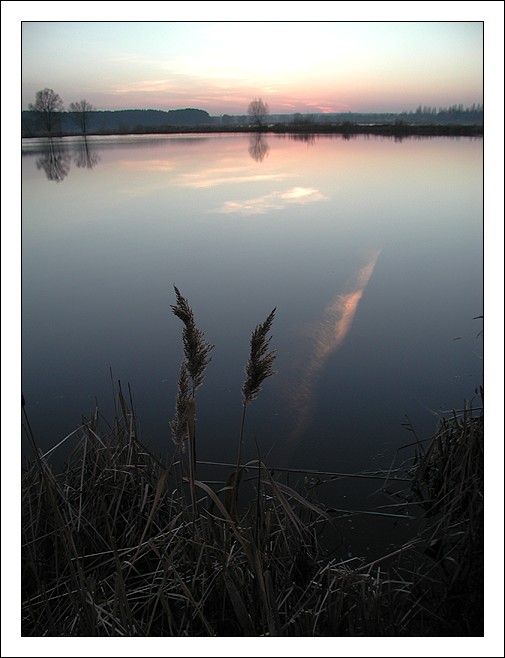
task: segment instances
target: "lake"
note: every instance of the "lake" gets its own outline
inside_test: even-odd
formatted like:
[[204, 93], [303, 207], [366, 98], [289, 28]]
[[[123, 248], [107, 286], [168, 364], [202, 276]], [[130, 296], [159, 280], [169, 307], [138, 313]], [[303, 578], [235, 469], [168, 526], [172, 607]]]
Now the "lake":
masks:
[[175, 284], [192, 307], [197, 324], [214, 347], [203, 385], [197, 394], [198, 456], [202, 460], [231, 462], [236, 456], [242, 405], [241, 389], [252, 330], [276, 307], [271, 344], [276, 351], [275, 376], [265, 381], [260, 394], [247, 411], [244, 459], [266, 456], [272, 465], [343, 472], [388, 468], [398, 448], [414, 440], [404, 425], [408, 417], [421, 438], [431, 434], [441, 413], [460, 408], [482, 381], [482, 325], [483, 301], [483, 141], [471, 138], [306, 137], [228, 134], [207, 136], [198, 134], [180, 136], [96, 137], [22, 141], [22, 384], [31, 426], [42, 450], [51, 448], [94, 412], [96, 401], [104, 417], [113, 418], [112, 377], [131, 387], [143, 442], [164, 457], [174, 450], [168, 423], [173, 419], [179, 367], [182, 359], [182, 322], [171, 313]]

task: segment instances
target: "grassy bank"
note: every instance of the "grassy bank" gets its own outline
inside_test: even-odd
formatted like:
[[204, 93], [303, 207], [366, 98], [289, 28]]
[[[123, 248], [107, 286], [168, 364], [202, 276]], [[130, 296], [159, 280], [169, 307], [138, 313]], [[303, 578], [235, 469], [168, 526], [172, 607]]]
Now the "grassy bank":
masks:
[[274, 635], [327, 636], [482, 635], [483, 595], [483, 475], [482, 470], [483, 416], [468, 413], [446, 420], [408, 466], [411, 482], [403, 494], [406, 504], [419, 502], [424, 512], [424, 530], [398, 549], [397, 555], [372, 563], [335, 561], [320, 537], [325, 526], [333, 522], [333, 515], [273, 475], [262, 461], [242, 469], [244, 495], [238, 510], [234, 510], [226, 483], [218, 485], [195, 480], [196, 504], [193, 508], [189, 484], [181, 461], [165, 466], [135, 439], [135, 417], [120, 395], [121, 415], [105, 430], [99, 414], [84, 423], [79, 444], [62, 473], [54, 474], [46, 458], [39, 457], [22, 476], [22, 605], [23, 635], [125, 636]]
[[[343, 511], [321, 505], [311, 495], [311, 488], [292, 486], [287, 475], [275, 475], [261, 459], [243, 465], [241, 455], [247, 407], [260, 392], [262, 381], [271, 375], [275, 354], [269, 347], [269, 334], [275, 311], [253, 331], [243, 390], [243, 420], [238, 442], [237, 464], [227, 468], [222, 482], [201, 479], [202, 464], [197, 460], [196, 397], [212, 348], [197, 329], [191, 309], [176, 288], [177, 303], [172, 308], [183, 324], [185, 359], [181, 367], [175, 417], [170, 427], [176, 448], [172, 462], [165, 464], [137, 439], [137, 422], [131, 401], [118, 386], [115, 416], [109, 425], [98, 411], [78, 429], [79, 443], [58, 473], [50, 465], [51, 454], [39, 452], [25, 413], [24, 426], [37, 456], [22, 474], [22, 632], [24, 636], [376, 636], [483, 635], [483, 412], [466, 409], [441, 422], [431, 440], [414, 440], [400, 467], [383, 474], [383, 489], [396, 487], [391, 509], [421, 516], [420, 527], [407, 542], [374, 561], [336, 559], [325, 536]], [[319, 477], [319, 487], [333, 476], [327, 473]]]

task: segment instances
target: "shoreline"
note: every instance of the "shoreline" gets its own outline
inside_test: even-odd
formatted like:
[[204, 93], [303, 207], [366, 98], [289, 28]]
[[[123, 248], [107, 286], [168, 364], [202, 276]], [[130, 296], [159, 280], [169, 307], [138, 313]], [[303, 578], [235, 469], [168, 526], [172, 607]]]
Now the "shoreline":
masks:
[[399, 121], [391, 124], [361, 124], [346, 122], [339, 124], [315, 124], [311, 126], [300, 126], [284, 124], [270, 124], [260, 128], [248, 126], [172, 126], [148, 128], [144, 126], [120, 131], [116, 129], [107, 130], [91, 131], [86, 134], [66, 131], [50, 135], [37, 132], [26, 132], [21, 139], [75, 137], [86, 137], [144, 135], [201, 134], [255, 134], [259, 135], [274, 134], [296, 135], [302, 138], [309, 138], [324, 135], [340, 135], [346, 138], [362, 135], [387, 136], [394, 137], [416, 137], [457, 136], [482, 137], [484, 133], [484, 124], [435, 124], [415, 125]]

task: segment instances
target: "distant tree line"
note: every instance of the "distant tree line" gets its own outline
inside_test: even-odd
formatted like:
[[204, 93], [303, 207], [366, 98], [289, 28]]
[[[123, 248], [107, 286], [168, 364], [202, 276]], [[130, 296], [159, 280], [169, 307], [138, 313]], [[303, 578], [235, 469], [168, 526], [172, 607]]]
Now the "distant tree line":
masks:
[[85, 135], [90, 134], [131, 133], [174, 127], [192, 127], [210, 125], [213, 121], [209, 114], [203, 110], [190, 108], [164, 111], [160, 110], [132, 110], [100, 111], [85, 99], [70, 103], [67, 111], [60, 96], [51, 89], [47, 88], [36, 93], [35, 102], [29, 105], [29, 111], [22, 111], [22, 136], [50, 136], [80, 134]]
[[35, 103], [29, 105], [29, 111], [22, 111], [22, 137], [88, 134], [144, 134], [186, 132], [197, 128], [202, 132], [225, 131], [292, 131], [297, 133], [310, 132], [335, 132], [344, 134], [367, 133], [378, 133], [382, 130], [385, 134], [410, 132], [417, 134], [448, 134], [449, 127], [455, 134], [482, 134], [484, 117], [483, 106], [475, 104], [466, 108], [461, 105], [439, 108], [419, 105], [416, 110], [399, 113], [357, 113], [353, 112], [314, 114], [270, 114], [268, 106], [261, 98], [254, 99], [249, 105], [246, 115], [225, 115], [213, 117], [203, 110], [190, 108], [173, 110], [119, 110], [99, 111], [85, 99], [71, 103], [66, 111], [61, 97], [51, 89], [47, 88], [36, 93]]
[[[367, 125], [376, 124], [381, 125], [394, 124], [399, 121], [412, 125], [452, 124], [457, 125], [482, 125], [484, 121], [484, 110], [482, 105], [474, 104], [470, 107], [463, 107], [463, 105], [456, 105], [445, 108], [436, 108], [428, 106], [420, 106], [414, 111], [406, 111], [398, 113], [361, 113], [357, 112], [294, 114], [268, 114], [268, 125], [286, 124], [290, 123], [298, 129], [303, 127], [310, 129], [322, 124], [340, 125], [347, 122], [358, 125]], [[224, 127], [237, 126], [251, 125], [251, 111], [246, 115], [233, 115], [225, 114], [214, 119]], [[266, 124], [267, 114], [263, 118], [263, 125]]]

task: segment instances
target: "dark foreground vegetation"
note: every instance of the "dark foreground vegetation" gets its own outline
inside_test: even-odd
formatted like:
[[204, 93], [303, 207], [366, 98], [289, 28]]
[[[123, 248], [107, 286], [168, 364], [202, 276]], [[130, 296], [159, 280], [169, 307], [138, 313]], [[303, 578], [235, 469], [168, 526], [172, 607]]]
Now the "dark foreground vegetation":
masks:
[[[474, 636], [483, 635], [483, 410], [466, 408], [441, 422], [430, 440], [415, 439], [410, 457], [399, 468], [383, 474], [384, 488], [401, 481], [392, 508], [420, 515], [421, 523], [409, 541], [374, 562], [336, 559], [324, 535], [341, 511], [316, 503], [313, 488], [295, 485], [285, 476], [274, 475], [261, 458], [243, 465], [240, 458], [247, 407], [258, 395], [262, 381], [271, 375], [275, 353], [269, 349], [269, 333], [275, 311], [253, 332], [243, 391], [243, 418], [236, 466], [229, 467], [222, 482], [199, 479], [201, 466], [196, 457], [195, 391], [201, 385], [212, 348], [195, 325], [192, 310], [176, 288], [177, 304], [171, 307], [182, 322], [185, 359], [181, 367], [175, 417], [170, 426], [176, 449], [172, 463], [164, 464], [137, 439], [137, 423], [130, 395], [127, 400], [119, 383], [114, 420], [108, 425], [97, 411], [78, 428], [79, 442], [63, 468], [56, 472], [35, 444], [26, 413], [23, 424], [37, 455], [22, 474], [22, 632], [24, 636]], [[330, 473], [319, 476], [317, 487], [332, 479]]]

